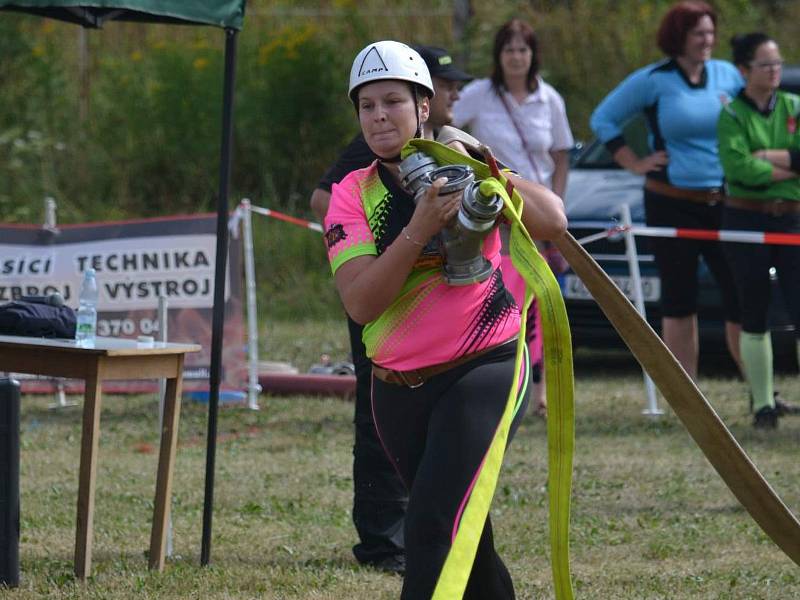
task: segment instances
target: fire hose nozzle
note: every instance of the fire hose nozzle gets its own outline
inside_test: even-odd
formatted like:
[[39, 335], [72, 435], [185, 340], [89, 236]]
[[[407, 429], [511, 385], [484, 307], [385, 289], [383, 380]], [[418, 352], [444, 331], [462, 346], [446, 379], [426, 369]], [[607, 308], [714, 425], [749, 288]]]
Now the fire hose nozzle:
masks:
[[402, 161], [399, 167], [401, 185], [418, 200], [436, 179], [446, 176], [447, 182], [439, 191], [440, 196], [462, 191], [461, 204], [457, 217], [436, 236], [439, 252], [444, 259], [443, 270], [446, 283], [457, 286], [481, 282], [490, 277], [493, 271], [492, 264], [482, 255], [483, 241], [492, 229], [503, 207], [503, 199], [495, 195], [487, 196], [480, 192], [480, 181], [476, 181], [474, 171], [468, 165], [449, 165], [438, 167], [435, 160], [421, 152], [416, 152]]

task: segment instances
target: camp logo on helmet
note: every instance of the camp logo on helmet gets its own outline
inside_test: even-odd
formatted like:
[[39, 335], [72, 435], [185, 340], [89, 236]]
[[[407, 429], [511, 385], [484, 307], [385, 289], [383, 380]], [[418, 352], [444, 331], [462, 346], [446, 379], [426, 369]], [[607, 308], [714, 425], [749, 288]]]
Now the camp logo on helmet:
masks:
[[382, 72], [388, 72], [389, 70], [380, 55], [376, 47], [372, 47], [365, 56], [359, 70], [359, 77], [366, 75]]
[[348, 93], [355, 106], [357, 102], [357, 89], [365, 84], [383, 80], [393, 80], [406, 81], [420, 86], [426, 90], [425, 95], [432, 98], [434, 94], [433, 84], [427, 67], [423, 59], [415, 50], [404, 44], [390, 40], [371, 43], [361, 50], [353, 61], [350, 73]]

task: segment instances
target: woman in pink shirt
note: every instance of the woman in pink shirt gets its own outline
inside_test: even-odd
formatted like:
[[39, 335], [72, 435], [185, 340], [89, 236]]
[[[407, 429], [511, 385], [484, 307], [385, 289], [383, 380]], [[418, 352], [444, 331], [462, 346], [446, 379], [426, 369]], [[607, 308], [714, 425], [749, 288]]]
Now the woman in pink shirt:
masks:
[[[476, 478], [506, 406], [509, 389], [515, 386], [517, 421], [527, 400], [527, 367], [514, 386], [515, 343], [520, 328], [520, 310], [505, 286], [498, 267], [500, 243], [496, 227], [485, 238], [481, 252], [493, 269], [488, 279], [466, 285], [449, 285], [442, 274], [442, 257], [432, 239], [457, 215], [461, 204], [461, 192], [439, 196], [446, 179], [438, 178], [418, 200], [402, 187], [398, 175], [401, 149], [414, 137], [419, 137], [429, 111], [433, 88], [425, 62], [413, 49], [394, 41], [372, 43], [358, 54], [351, 70], [350, 91], [365, 139], [378, 158], [371, 166], [351, 173], [333, 188], [325, 225], [325, 238], [337, 288], [348, 315], [364, 325], [364, 344], [373, 363], [372, 405], [377, 431], [388, 455], [410, 492], [405, 528], [406, 568], [401, 599], [429, 600], [449, 553]], [[471, 570], [463, 598], [513, 599], [512, 579], [494, 549], [491, 523], [487, 516]], [[565, 232], [566, 221], [560, 199], [544, 187], [513, 176], [514, 183], [524, 199], [523, 223], [534, 237], [550, 239]]]

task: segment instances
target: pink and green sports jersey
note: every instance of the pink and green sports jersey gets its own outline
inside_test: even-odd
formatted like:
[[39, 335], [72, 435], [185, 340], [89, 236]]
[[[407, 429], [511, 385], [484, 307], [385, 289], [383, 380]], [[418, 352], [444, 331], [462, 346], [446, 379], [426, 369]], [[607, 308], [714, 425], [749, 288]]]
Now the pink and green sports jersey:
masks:
[[[520, 310], [505, 286], [499, 268], [500, 239], [496, 228], [484, 241], [483, 253], [495, 268], [493, 275], [483, 282], [465, 286], [450, 286], [443, 280], [439, 250], [429, 243], [416, 263], [397, 298], [377, 319], [365, 325], [363, 336], [367, 354], [377, 365], [401, 371], [447, 362], [506, 341], [519, 332]], [[333, 187], [330, 205], [325, 220], [325, 238], [333, 273], [348, 260], [365, 255], [380, 256], [409, 222], [415, 207], [413, 199], [400, 188], [388, 172], [376, 162], [366, 168], [352, 172]]]

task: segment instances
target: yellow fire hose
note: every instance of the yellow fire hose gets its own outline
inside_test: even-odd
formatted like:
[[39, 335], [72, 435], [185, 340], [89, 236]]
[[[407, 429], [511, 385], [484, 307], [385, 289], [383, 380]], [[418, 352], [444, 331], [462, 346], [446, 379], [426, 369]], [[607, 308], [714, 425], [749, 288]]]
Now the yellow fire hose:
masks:
[[495, 489], [507, 443], [509, 428], [514, 416], [516, 393], [524, 348], [526, 315], [534, 294], [539, 302], [542, 318], [548, 411], [548, 481], [550, 520], [551, 560], [556, 600], [573, 600], [569, 563], [569, 519], [574, 439], [574, 406], [571, 340], [566, 312], [558, 283], [521, 222], [522, 200], [516, 192], [510, 197], [506, 191], [504, 177], [494, 178], [487, 165], [439, 143], [415, 138], [403, 150], [403, 157], [418, 150], [436, 159], [440, 165], [467, 164], [474, 170], [477, 179], [482, 180], [481, 192], [499, 194], [504, 200], [503, 214], [511, 224], [511, 256], [513, 264], [526, 282], [526, 289], [515, 366], [515, 372], [504, 413], [462, 516], [457, 533], [439, 577], [432, 600], [454, 600], [462, 598]]

